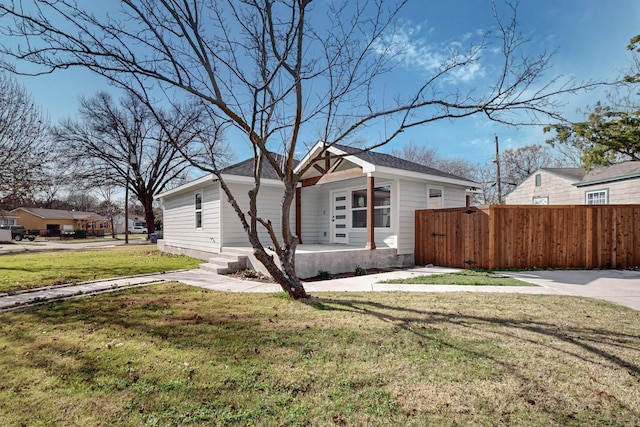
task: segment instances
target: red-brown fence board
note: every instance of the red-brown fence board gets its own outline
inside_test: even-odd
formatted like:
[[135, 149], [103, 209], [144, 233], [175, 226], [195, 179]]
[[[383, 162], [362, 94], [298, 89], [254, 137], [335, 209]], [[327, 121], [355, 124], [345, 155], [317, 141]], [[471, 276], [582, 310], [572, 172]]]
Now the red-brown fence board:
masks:
[[430, 264], [454, 267], [515, 268], [630, 268], [640, 266], [640, 205], [607, 205], [527, 206], [496, 205], [482, 208], [464, 208], [416, 211], [416, 237], [415, 260], [418, 265]]

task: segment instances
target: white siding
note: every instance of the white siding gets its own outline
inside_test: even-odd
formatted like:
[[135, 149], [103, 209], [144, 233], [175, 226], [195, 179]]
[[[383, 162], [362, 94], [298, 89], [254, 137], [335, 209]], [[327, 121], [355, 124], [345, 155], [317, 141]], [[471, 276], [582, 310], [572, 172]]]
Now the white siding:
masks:
[[443, 208], [451, 208], [466, 207], [466, 188], [458, 186], [451, 186], [443, 185]]
[[640, 179], [628, 179], [628, 180], [598, 184], [576, 188], [582, 200], [580, 203], [585, 203], [585, 193], [591, 191], [604, 190], [608, 190], [608, 204], [640, 204]]
[[[332, 208], [330, 196], [332, 192], [341, 190], [350, 191], [356, 189], [366, 188], [366, 177], [344, 180], [315, 186], [302, 188], [302, 237], [303, 243], [310, 244], [315, 243], [330, 244]], [[397, 208], [397, 185], [395, 181], [384, 178], [376, 178], [376, 185], [392, 185], [392, 224], [391, 229], [375, 229], [376, 247], [397, 247], [397, 235], [398, 221], [396, 217]], [[348, 237], [348, 245], [365, 246], [367, 241], [366, 230], [350, 228], [346, 230]]]
[[[398, 230], [397, 246], [399, 254], [405, 254], [414, 253], [415, 243], [415, 211], [419, 209], [427, 209], [427, 186], [424, 182], [420, 182], [405, 180], [400, 180], [398, 186], [398, 197], [399, 203], [398, 215], [399, 219]], [[447, 188], [443, 192], [446, 201], [447, 192]]]
[[[220, 201], [218, 184], [212, 183], [205, 187], [167, 197], [163, 201], [163, 216], [164, 222], [163, 237], [165, 244], [195, 250], [209, 252], [220, 252]], [[202, 192], [202, 229], [195, 229], [195, 196], [196, 192]]]
[[[584, 191], [573, 186], [570, 179], [542, 170], [540, 170], [530, 176], [505, 197], [505, 203], [512, 205], [533, 205], [533, 198], [542, 197], [548, 197], [548, 204], [584, 204]], [[535, 175], [541, 174], [541, 186], [535, 187]]]
[[[281, 209], [282, 205], [283, 191], [281, 187], [269, 186], [262, 185], [260, 189], [257, 201], [258, 211], [259, 217], [272, 222], [278, 238], [281, 239]], [[230, 203], [226, 202], [226, 196], [222, 211], [223, 213], [222, 241], [223, 246], [249, 246], [249, 242], [240, 220]], [[249, 184], [229, 184], [230, 189], [243, 212], [248, 212], [249, 208], [249, 202], [248, 191], [253, 187]], [[258, 224], [259, 237], [265, 246], [271, 246], [271, 240], [266, 229], [262, 226]], [[295, 199], [291, 208], [290, 225], [292, 232], [295, 233]], [[248, 216], [246, 221], [250, 222]]]
[[301, 188], [301, 214], [302, 242], [305, 244], [315, 244], [321, 242], [320, 236], [321, 232], [320, 223], [327, 220], [327, 209], [326, 205], [322, 204], [323, 192], [319, 187], [313, 186]]
[[[323, 244], [330, 244], [332, 208], [330, 197], [331, 192], [334, 191], [349, 188], [366, 188], [366, 177], [358, 178], [324, 184], [313, 187], [317, 193], [316, 195], [317, 201], [317, 214], [315, 217], [317, 221], [317, 225], [312, 227], [317, 229], [317, 242]], [[305, 217], [303, 211], [302, 222], [303, 229], [309, 225], [305, 225]], [[359, 244], [351, 242], [351, 232], [347, 231], [349, 235], [349, 244]], [[357, 236], [354, 236], [354, 242], [358, 240]], [[366, 237], [362, 245], [366, 244]], [[307, 243], [313, 243], [312, 241], [304, 242]], [[304, 190], [303, 191], [303, 201], [304, 199]]]

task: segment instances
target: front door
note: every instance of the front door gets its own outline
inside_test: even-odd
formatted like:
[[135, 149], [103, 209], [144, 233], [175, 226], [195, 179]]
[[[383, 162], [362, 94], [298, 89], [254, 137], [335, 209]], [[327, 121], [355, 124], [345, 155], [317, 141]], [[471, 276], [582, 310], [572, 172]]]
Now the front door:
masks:
[[331, 227], [332, 233], [332, 243], [348, 244], [347, 233], [347, 203], [348, 203], [346, 191], [332, 193], [332, 223]]

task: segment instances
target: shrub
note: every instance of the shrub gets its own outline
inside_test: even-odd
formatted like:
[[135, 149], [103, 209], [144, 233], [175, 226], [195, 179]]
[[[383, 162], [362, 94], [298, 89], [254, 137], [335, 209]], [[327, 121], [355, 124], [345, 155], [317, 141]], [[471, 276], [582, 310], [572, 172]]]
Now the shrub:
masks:
[[367, 274], [367, 270], [364, 268], [360, 266], [356, 266], [355, 271], [355, 275], [358, 276], [366, 275]]
[[328, 280], [332, 278], [332, 276], [330, 272], [323, 270], [319, 270], [318, 273], [318, 278], [321, 280]]

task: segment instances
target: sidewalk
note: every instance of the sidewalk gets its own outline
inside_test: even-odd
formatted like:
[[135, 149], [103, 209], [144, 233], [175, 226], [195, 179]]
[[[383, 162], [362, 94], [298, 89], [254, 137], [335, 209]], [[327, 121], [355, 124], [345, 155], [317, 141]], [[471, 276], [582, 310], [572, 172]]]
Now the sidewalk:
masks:
[[[20, 242], [0, 242], [0, 254], [5, 254], [40, 251], [61, 250], [75, 250], [87, 248], [105, 248], [124, 245], [124, 240], [113, 240], [105, 237], [105, 241], [95, 241], [85, 242], [81, 240], [72, 240], [46, 239], [39, 237], [32, 242], [24, 240]], [[135, 236], [129, 239], [132, 244], [146, 243], [146, 237]]]
[[[48, 301], [89, 295], [128, 288], [172, 281], [176, 281], [190, 285], [216, 291], [233, 292], [274, 293], [282, 290], [278, 284], [243, 280], [199, 269], [125, 277], [87, 282], [67, 286], [61, 285], [5, 294], [0, 294], [0, 311], [4, 311]], [[382, 284], [377, 282], [394, 278], [405, 278], [418, 275], [446, 273], [459, 270], [437, 267], [425, 268], [423, 267], [378, 274], [314, 282], [305, 282], [304, 285], [309, 293], [326, 292], [388, 292], [392, 291], [411, 292], [486, 292], [544, 294], [564, 294], [551, 288], [540, 286], [524, 287], [432, 285]]]

